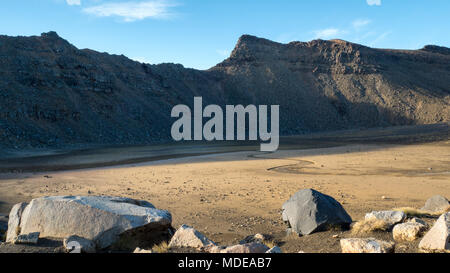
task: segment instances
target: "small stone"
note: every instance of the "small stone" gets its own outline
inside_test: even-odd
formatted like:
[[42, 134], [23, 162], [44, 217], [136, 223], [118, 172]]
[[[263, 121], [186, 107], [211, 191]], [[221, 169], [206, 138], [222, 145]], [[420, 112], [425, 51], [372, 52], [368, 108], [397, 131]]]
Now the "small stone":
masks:
[[418, 223], [411, 222], [407, 222], [407, 223], [398, 224], [394, 226], [393, 231], [393, 237], [395, 241], [413, 241], [420, 237], [422, 233], [426, 228], [426, 226], [422, 224]]
[[406, 215], [404, 212], [398, 211], [372, 211], [371, 213], [367, 213], [365, 216], [365, 220], [368, 221], [381, 220], [392, 226], [398, 223], [402, 222], [406, 219]]
[[216, 244], [201, 233], [191, 227], [186, 225], [182, 225], [175, 233], [171, 239], [168, 247], [184, 247], [200, 249], [209, 247]]
[[270, 248], [265, 245], [260, 243], [251, 243], [247, 244], [240, 244], [232, 246], [226, 247], [221, 247], [215, 246], [210, 248], [209, 251], [211, 253], [266, 253], [269, 249]]
[[428, 228], [428, 224], [423, 220], [419, 218], [415, 217], [414, 217], [409, 220], [408, 221], [408, 222], [413, 223], [418, 223], [423, 225], [427, 228]]
[[347, 239], [341, 239], [340, 244], [341, 245], [342, 253], [393, 253], [396, 245], [392, 242], [388, 242], [380, 240], [373, 238], [349, 238]]
[[438, 212], [442, 212], [449, 208], [450, 206], [449, 200], [446, 198], [440, 195], [435, 195], [427, 200], [424, 207], [421, 209], [425, 211]]
[[133, 253], [138, 254], [146, 254], [153, 253], [153, 251], [152, 250], [148, 250], [142, 249], [138, 247], [133, 251]]
[[66, 237], [63, 242], [64, 247], [69, 251], [78, 253], [84, 252], [82, 253], [95, 253], [96, 251], [96, 247], [94, 242], [90, 240], [74, 235], [72, 236]]

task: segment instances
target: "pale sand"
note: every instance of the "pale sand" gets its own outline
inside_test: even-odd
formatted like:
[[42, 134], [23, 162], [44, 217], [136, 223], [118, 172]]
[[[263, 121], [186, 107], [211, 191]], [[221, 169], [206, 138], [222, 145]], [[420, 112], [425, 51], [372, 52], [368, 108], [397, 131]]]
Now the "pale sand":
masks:
[[87, 195], [88, 191], [93, 195], [106, 195], [123, 196], [147, 200], [159, 208], [166, 209], [172, 213], [174, 227], [184, 224], [192, 225], [215, 241], [225, 244], [235, 243], [249, 234], [264, 233], [273, 235], [285, 251], [307, 251], [328, 252], [339, 251], [339, 239], [331, 238], [332, 232], [298, 238], [284, 237], [285, 227], [280, 218], [281, 206], [293, 194], [300, 189], [311, 188], [332, 196], [342, 203], [354, 220], [361, 219], [366, 212], [405, 206], [420, 208], [430, 196], [437, 194], [450, 197], [450, 141], [434, 143], [411, 145], [356, 145], [317, 149], [280, 151], [270, 154], [255, 152], [242, 152], [173, 159], [140, 164], [72, 171], [16, 174], [0, 174], [0, 198], [2, 212], [7, 212], [14, 203], [48, 195]]

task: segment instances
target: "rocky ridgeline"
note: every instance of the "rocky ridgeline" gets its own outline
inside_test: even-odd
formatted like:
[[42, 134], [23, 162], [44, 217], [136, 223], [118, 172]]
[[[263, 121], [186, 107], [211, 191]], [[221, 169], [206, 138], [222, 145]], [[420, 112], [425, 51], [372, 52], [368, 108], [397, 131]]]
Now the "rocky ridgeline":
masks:
[[193, 96], [202, 96], [204, 104], [231, 104], [280, 105], [280, 130], [283, 135], [332, 130], [398, 125], [425, 124], [450, 121], [450, 58], [449, 49], [435, 46], [427, 46], [423, 49], [406, 51], [374, 49], [360, 45], [339, 40], [302, 42], [282, 44], [247, 35], [241, 37], [230, 57], [211, 69], [204, 71], [185, 68], [181, 65], [171, 64], [150, 65], [133, 61], [124, 56], [112, 55], [87, 49], [80, 50], [52, 31], [39, 36], [25, 37], [0, 36], [0, 146], [6, 148], [49, 147], [64, 147], [88, 144], [139, 144], [170, 140], [171, 108], [178, 104], [193, 105]]
[[[148, 202], [126, 198], [101, 196], [58, 196], [33, 199], [30, 203], [19, 203], [14, 206], [9, 215], [6, 237], [6, 244], [37, 245], [42, 238], [54, 238], [62, 240], [66, 252], [82, 252], [86, 253], [124, 251], [138, 253], [152, 253], [173, 251], [186, 252], [227, 253], [282, 253], [281, 248], [271, 241], [270, 235], [257, 234], [246, 237], [238, 245], [220, 246], [192, 227], [183, 225], [175, 231], [171, 225], [173, 216], [167, 211], [158, 209]], [[294, 194], [283, 206], [282, 218], [288, 226], [288, 234], [308, 235], [313, 233], [332, 229], [351, 230], [352, 234], [358, 233], [361, 226], [370, 227], [364, 232], [379, 230], [392, 233], [393, 241], [386, 241], [371, 237], [357, 237], [341, 238], [340, 245], [343, 253], [393, 253], [397, 242], [415, 241], [423, 236], [419, 244], [419, 250], [426, 252], [450, 252], [450, 202], [442, 196], [435, 196], [429, 199], [425, 206], [427, 210], [420, 210], [424, 214], [440, 216], [430, 229], [428, 224], [419, 218], [409, 216], [404, 212], [395, 210], [389, 211], [375, 211], [367, 213], [364, 220], [354, 223], [343, 207], [332, 197], [310, 189], [305, 189]], [[0, 224], [7, 218], [1, 215]], [[4, 223], [0, 228], [5, 229]]]

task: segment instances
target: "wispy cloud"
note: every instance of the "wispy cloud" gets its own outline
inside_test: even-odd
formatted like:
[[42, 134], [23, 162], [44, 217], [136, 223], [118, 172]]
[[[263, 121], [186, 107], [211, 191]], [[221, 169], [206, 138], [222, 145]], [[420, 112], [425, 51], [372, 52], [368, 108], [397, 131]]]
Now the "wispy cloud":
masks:
[[157, 0], [152, 1], [132, 2], [107, 3], [85, 8], [83, 10], [85, 13], [94, 15], [100, 17], [121, 17], [124, 21], [129, 22], [150, 18], [159, 19], [166, 19], [170, 18], [175, 15], [171, 10], [174, 7], [178, 5], [170, 1]]
[[364, 27], [371, 23], [371, 20], [365, 19], [358, 19], [354, 21], [353, 20], [352, 24], [354, 28], [358, 30], [359, 29]]
[[382, 2], [381, 4], [381, 0], [366, 0], [368, 5], [372, 6], [376, 5], [377, 6], [381, 6]]
[[377, 46], [380, 42], [384, 41], [392, 32], [390, 31], [386, 31], [388, 32], [385, 32], [377, 36], [373, 41], [369, 43], [369, 46], [373, 47]]
[[71, 6], [76, 5], [78, 6], [81, 5], [81, 0], [66, 0], [66, 3]]
[[318, 30], [314, 31], [315, 39], [323, 39], [338, 38], [338, 36], [340, 36], [346, 33], [346, 31], [336, 28], [325, 28], [327, 29]]

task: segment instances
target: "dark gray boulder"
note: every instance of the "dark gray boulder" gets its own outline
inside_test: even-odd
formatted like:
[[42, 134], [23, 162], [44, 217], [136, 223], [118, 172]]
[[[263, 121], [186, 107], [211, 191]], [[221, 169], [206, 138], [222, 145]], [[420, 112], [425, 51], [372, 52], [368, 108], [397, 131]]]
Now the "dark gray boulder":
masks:
[[427, 200], [424, 207], [423, 206], [422, 210], [434, 212], [438, 212], [443, 211], [449, 207], [450, 205], [449, 200], [446, 198], [440, 195], [435, 195]]
[[282, 206], [283, 211], [282, 216], [283, 220], [288, 224], [292, 231], [300, 235], [307, 235], [319, 231], [323, 231], [333, 227], [348, 228], [352, 222], [351, 218], [339, 202], [330, 196], [321, 193], [312, 189], [304, 189], [296, 193], [286, 202]]

